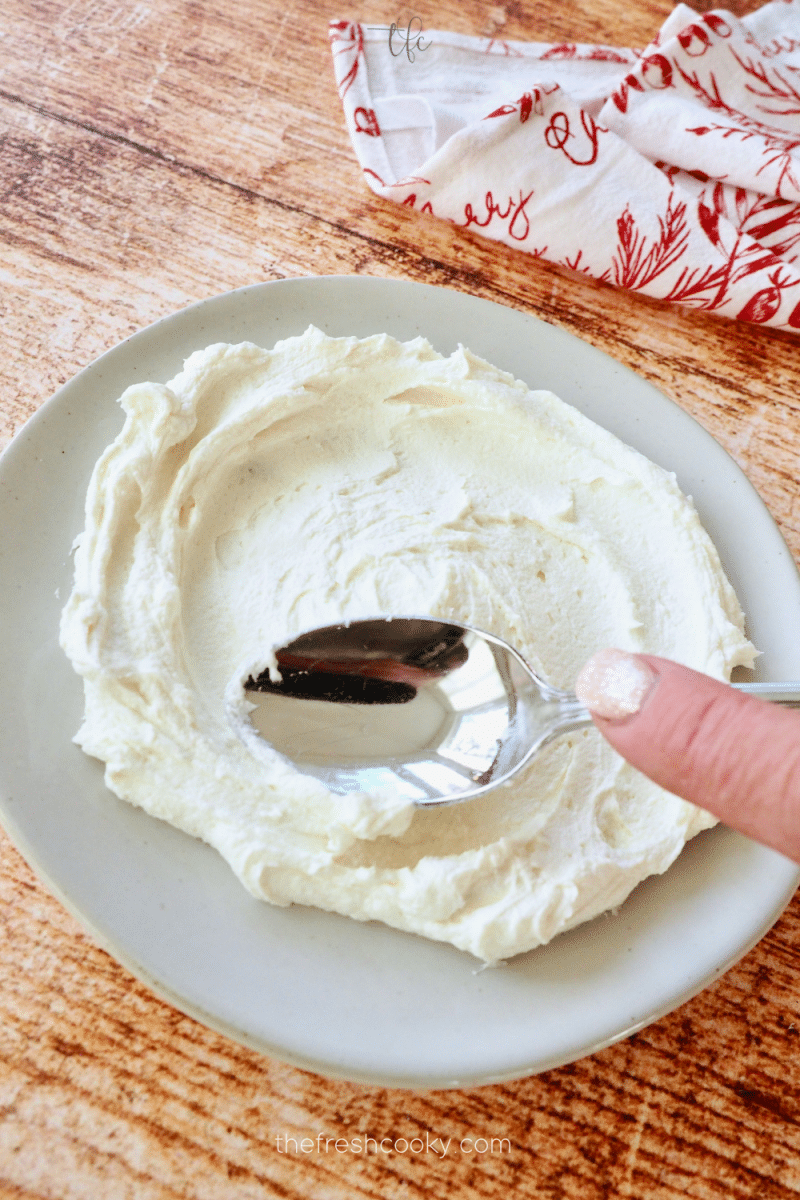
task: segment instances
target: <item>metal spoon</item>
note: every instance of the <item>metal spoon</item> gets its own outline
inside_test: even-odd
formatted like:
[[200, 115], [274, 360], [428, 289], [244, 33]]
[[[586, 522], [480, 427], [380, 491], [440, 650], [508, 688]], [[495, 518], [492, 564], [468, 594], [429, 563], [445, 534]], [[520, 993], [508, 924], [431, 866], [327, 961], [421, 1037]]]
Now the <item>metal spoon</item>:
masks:
[[[332, 792], [343, 794], [388, 787], [423, 807], [450, 804], [478, 797], [512, 779], [553, 738], [592, 724], [590, 712], [572, 695], [542, 681], [515, 650], [500, 638], [463, 624], [416, 617], [393, 617], [335, 625], [304, 634], [276, 652], [281, 681], [271, 679], [268, 670], [246, 682], [247, 691], [259, 694], [251, 719], [261, 734], [306, 773], [321, 779]], [[737, 690], [785, 705], [800, 706], [800, 683], [734, 683]]]

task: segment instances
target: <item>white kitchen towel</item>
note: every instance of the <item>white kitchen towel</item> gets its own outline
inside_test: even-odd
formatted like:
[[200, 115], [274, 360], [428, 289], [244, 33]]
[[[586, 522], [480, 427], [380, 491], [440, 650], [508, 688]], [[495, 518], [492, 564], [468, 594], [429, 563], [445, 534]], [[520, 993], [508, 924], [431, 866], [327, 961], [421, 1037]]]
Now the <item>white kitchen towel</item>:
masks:
[[645, 51], [594, 45], [525, 43], [421, 29], [421, 25], [373, 27], [340, 20], [329, 27], [335, 73], [350, 135], [367, 182], [378, 194], [611, 284], [725, 316], [800, 331], [800, 0], [774, 0], [741, 21], [721, 9], [701, 16], [679, 4]]

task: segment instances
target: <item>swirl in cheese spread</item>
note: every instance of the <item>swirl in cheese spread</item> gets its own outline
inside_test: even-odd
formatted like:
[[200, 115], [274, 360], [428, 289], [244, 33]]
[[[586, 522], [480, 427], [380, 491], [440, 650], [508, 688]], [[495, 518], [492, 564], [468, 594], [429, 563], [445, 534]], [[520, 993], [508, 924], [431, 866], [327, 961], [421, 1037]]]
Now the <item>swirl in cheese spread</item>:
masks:
[[563, 736], [546, 748], [512, 784], [466, 804], [420, 811], [392, 793], [336, 795], [282, 757], [253, 729], [242, 682], [268, 665], [274, 649], [310, 627], [383, 614], [425, 614], [469, 623], [505, 638], [550, 682], [570, 688], [583, 661], [607, 645], [661, 654], [721, 678], [753, 659], [739, 605], [693, 507], [671, 476], [547, 392], [535, 392], [463, 349], [444, 359], [421, 338], [403, 345], [387, 336], [333, 339], [312, 328], [265, 351], [253, 345], [215, 345], [192, 355], [170, 385], [134, 385], [120, 398], [128, 420], [94, 469], [75, 564], [75, 586], [62, 618], [62, 645], [85, 682], [85, 718], [75, 741], [106, 764], [106, 783], [116, 794], [215, 846], [251, 893], [279, 905], [301, 902], [450, 942], [490, 962], [527, 950], [620, 903], [643, 877], [666, 870], [688, 838], [714, 822], [708, 814], [657, 788], [620, 759], [593, 729]]

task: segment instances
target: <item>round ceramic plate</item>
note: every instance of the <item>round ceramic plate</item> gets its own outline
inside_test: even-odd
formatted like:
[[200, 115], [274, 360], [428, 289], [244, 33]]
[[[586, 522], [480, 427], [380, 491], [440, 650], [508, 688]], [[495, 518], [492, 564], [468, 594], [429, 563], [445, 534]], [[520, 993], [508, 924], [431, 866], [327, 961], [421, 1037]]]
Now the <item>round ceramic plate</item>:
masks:
[[446, 355], [460, 343], [534, 387], [550, 389], [670, 471], [694, 500], [748, 616], [750, 637], [762, 651], [757, 678], [800, 678], [800, 582], [790, 555], [767, 511], [733, 461], [697, 424], [642, 379], [591, 346], [532, 317], [452, 291], [414, 283], [355, 277], [300, 278], [253, 286], [194, 305], [145, 329], [107, 353], [60, 390], [26, 425], [0, 460], [0, 764], [0, 815], [9, 833], [49, 887], [108, 951], [164, 998], [201, 1021], [256, 1049], [324, 1074], [386, 1085], [440, 1087], [498, 1081], [534, 1073], [579, 1058], [642, 1027], [698, 992], [748, 950], [776, 920], [798, 884], [798, 869], [785, 859], [721, 827], [695, 838], [668, 873], [641, 884], [622, 907], [496, 969], [482, 970], [473, 958], [446, 945], [308, 908], [277, 909], [250, 897], [213, 850], [117, 799], [103, 785], [102, 767], [71, 743], [82, 716], [82, 687], [56, 643], [60, 610], [71, 589], [71, 544], [83, 525], [83, 500], [94, 461], [122, 427], [117, 398], [133, 381], [168, 381], [191, 352], [214, 342], [250, 340], [266, 347], [313, 324], [332, 335], [367, 335], [384, 331], [404, 340], [422, 334]]

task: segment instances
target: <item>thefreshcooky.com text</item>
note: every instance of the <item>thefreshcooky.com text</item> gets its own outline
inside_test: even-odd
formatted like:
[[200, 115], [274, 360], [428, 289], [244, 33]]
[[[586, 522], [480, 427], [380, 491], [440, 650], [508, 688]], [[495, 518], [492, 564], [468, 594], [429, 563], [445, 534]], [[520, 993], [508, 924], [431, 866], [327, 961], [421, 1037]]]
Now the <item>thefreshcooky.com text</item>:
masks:
[[349, 1137], [333, 1137], [320, 1133], [315, 1137], [297, 1137], [287, 1134], [275, 1135], [276, 1149], [280, 1154], [323, 1154], [328, 1153], [349, 1154], [432, 1154], [439, 1158], [445, 1158], [449, 1152], [467, 1154], [497, 1154], [510, 1153], [511, 1145], [509, 1138], [468, 1137], [458, 1140], [451, 1138], [433, 1137], [429, 1134], [410, 1138], [390, 1137], [376, 1138], [368, 1135]]

